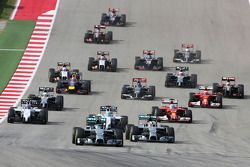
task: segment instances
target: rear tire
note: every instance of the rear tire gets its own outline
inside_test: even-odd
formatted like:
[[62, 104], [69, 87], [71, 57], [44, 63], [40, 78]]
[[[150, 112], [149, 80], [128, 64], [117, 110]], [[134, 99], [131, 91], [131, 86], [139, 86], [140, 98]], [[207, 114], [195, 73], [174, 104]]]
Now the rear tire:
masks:
[[88, 71], [92, 71], [93, 70], [92, 67], [94, 61], [94, 57], [89, 57], [88, 67]]
[[117, 70], [117, 58], [112, 58], [111, 61], [111, 70], [112, 72], [116, 72]]
[[212, 92], [213, 93], [218, 93], [218, 91], [219, 83], [213, 83], [212, 87], [213, 85]]
[[133, 140], [132, 137], [134, 135], [138, 135], [139, 133], [139, 128], [136, 126], [131, 126], [130, 133], [130, 141], [133, 142], [137, 142], [137, 140]]
[[244, 85], [243, 84], [239, 84], [238, 87], [238, 93], [242, 95], [238, 98], [244, 99]]
[[13, 107], [12, 107], [8, 110], [8, 114], [7, 121], [9, 123], [14, 123], [15, 117], [15, 111]]
[[192, 123], [192, 110], [187, 109], [185, 115], [185, 117], [189, 117], [190, 119], [191, 120], [187, 123]]
[[42, 124], [47, 124], [48, 122], [48, 110], [46, 109], [41, 109], [40, 114], [39, 112], [39, 116], [41, 120], [40, 119], [41, 123]]
[[120, 145], [116, 145], [119, 147], [123, 147], [123, 131], [120, 129], [116, 129], [115, 132], [116, 139], [122, 140], [122, 143]]
[[122, 26], [125, 26], [126, 24], [126, 15], [125, 14], [121, 14], [121, 20]]
[[135, 126], [132, 124], [127, 124], [125, 127], [125, 139], [128, 140], [130, 139], [130, 131], [132, 126]]
[[163, 57], [159, 57], [158, 60], [158, 66], [161, 68], [158, 70], [163, 70]]
[[49, 82], [53, 82], [52, 83], [56, 81], [54, 81], [55, 75], [55, 69], [54, 68], [50, 68], [48, 74]]
[[191, 92], [189, 94], [189, 98], [188, 107], [194, 107], [189, 103], [191, 102], [195, 102], [195, 93]]
[[154, 115], [155, 115], [157, 111], [157, 110], [160, 108], [156, 106], [152, 106], [152, 109], [151, 114]]
[[151, 99], [150, 97], [149, 100], [153, 100], [155, 97], [155, 86], [149, 86], [149, 95], [152, 95]]
[[218, 108], [222, 108], [223, 105], [222, 100], [222, 95], [220, 94], [218, 94], [216, 98], [216, 102], [221, 104], [220, 105]]
[[125, 130], [125, 128], [128, 123], [128, 116], [121, 116], [120, 123], [120, 127], [124, 132]]
[[85, 132], [83, 128], [78, 127], [76, 128], [75, 137], [75, 144], [78, 145], [80, 145], [77, 143], [77, 139], [80, 138], [84, 138], [85, 134]]
[[64, 106], [64, 97], [60, 95], [58, 96], [56, 96], [55, 102], [56, 106], [56, 110], [58, 111], [62, 111]]
[[196, 63], [200, 64], [201, 62], [201, 52], [202, 51], [198, 50], [196, 52], [196, 58], [200, 60]]
[[191, 78], [190, 79], [191, 83], [191, 87], [194, 88], [198, 87], [197, 86], [197, 74], [191, 74]]
[[166, 79], [165, 82], [165, 87], [170, 87], [171, 86], [170, 82], [171, 84], [171, 79], [172, 73], [167, 73]]

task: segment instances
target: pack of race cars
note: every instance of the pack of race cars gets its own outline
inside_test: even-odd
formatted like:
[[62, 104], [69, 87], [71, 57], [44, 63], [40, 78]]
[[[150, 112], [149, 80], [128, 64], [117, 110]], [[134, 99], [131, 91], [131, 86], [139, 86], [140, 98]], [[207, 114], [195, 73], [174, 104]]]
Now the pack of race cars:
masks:
[[[236, 98], [244, 98], [244, 84], [235, 85], [236, 77], [222, 77], [221, 83], [213, 83], [212, 86], [204, 85], [199, 85], [199, 92], [190, 92], [187, 107], [178, 105], [178, 99], [165, 97], [161, 99], [160, 106], [152, 106], [151, 113], [138, 115], [138, 125], [128, 124], [129, 120], [127, 115], [118, 115], [118, 108], [112, 105], [100, 106], [100, 112], [89, 114], [86, 118], [86, 125], [83, 127], [74, 127], [72, 134], [72, 144], [79, 145], [101, 145], [122, 147], [124, 143], [124, 138], [132, 142], [148, 142], [171, 143], [175, 143], [175, 132], [174, 128], [163, 124], [167, 122], [186, 123], [192, 123], [193, 119], [193, 114], [190, 107], [215, 108], [223, 108], [223, 97]], [[54, 91], [58, 94], [70, 94], [87, 95], [91, 94], [91, 80], [82, 80], [82, 73], [77, 69], [71, 69], [71, 62], [57, 62], [57, 68], [50, 68], [48, 72], [48, 80], [52, 83], [56, 83], [56, 87], [39, 87], [38, 95], [30, 94], [27, 99], [22, 99], [19, 107], [11, 107], [8, 113], [7, 122], [12, 123], [17, 122], [46, 124], [48, 121], [48, 110], [54, 110], [61, 111], [64, 107], [64, 97], [61, 95], [54, 95]], [[100, 25], [95, 25], [93, 30], [87, 30], [84, 37], [84, 43], [109, 44], [113, 41], [113, 35], [112, 31], [106, 31], [107, 26], [126, 26], [126, 14], [119, 14], [119, 9], [109, 9], [107, 13], [102, 13], [101, 18]], [[121, 89], [121, 99], [142, 100], [154, 100], [156, 96], [156, 87], [153, 85], [148, 85], [148, 79], [141, 77], [133, 77], [131, 85], [127, 84], [123, 85]], [[176, 66], [174, 72], [167, 72], [164, 84], [166, 88], [197, 88], [197, 74], [189, 74], [189, 66]], [[97, 51], [96, 57], [89, 57], [87, 71], [117, 72], [118, 59], [111, 57], [109, 51]], [[164, 69], [163, 62], [163, 57], [156, 56], [156, 50], [143, 50], [142, 56], [135, 56], [134, 70], [142, 70], [161, 71]], [[178, 63], [201, 63], [201, 50], [194, 50], [194, 44], [182, 44], [180, 49], [175, 49], [174, 52], [173, 62]]]

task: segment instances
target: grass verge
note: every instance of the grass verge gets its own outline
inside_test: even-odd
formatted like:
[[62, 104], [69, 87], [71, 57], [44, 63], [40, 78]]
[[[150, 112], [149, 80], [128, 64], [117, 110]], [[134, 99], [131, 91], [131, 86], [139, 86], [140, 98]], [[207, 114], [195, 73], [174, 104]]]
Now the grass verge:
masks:
[[14, 9], [15, 9], [15, 5], [17, 0], [0, 0], [0, 19], [7, 20], [8, 20]]
[[[0, 93], [1, 93], [8, 83], [16, 69], [19, 62], [22, 57], [24, 51], [19, 51], [21, 50], [25, 50], [26, 47], [31, 35], [35, 25], [35, 22], [31, 21], [8, 21], [8, 22], [4, 30], [0, 35], [0, 72], [1, 70], [0, 79]], [[9, 49], [7, 50], [2, 50], [4, 49]], [[14, 49], [19, 49], [17, 50], [12, 50]]]

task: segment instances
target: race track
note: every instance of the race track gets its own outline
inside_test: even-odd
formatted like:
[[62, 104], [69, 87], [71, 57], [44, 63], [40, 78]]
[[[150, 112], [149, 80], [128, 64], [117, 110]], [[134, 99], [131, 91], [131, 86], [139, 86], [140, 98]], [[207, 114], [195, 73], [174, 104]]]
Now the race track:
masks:
[[[76, 166], [134, 166], [180, 166], [195, 167], [206, 166], [245, 167], [250, 165], [250, 135], [249, 130], [250, 124], [249, 120], [250, 116], [249, 108], [250, 96], [249, 58], [250, 30], [250, 8], [247, 0], [190, 0], [184, 4], [182, 0], [108, 0], [104, 1], [94, 0], [70, 0], [61, 2], [56, 20], [46, 52], [26, 96], [30, 93], [37, 93], [39, 86], [56, 86], [49, 83], [47, 74], [50, 67], [55, 67], [58, 61], [70, 61], [73, 68], [79, 68], [83, 73], [83, 78], [92, 80], [92, 94], [84, 96], [70, 95], [65, 95], [65, 110], [61, 112], [49, 112], [49, 125], [7, 124], [7, 121], [0, 126], [0, 166], [12, 167], [17, 166], [24, 167], [45, 166], [61, 167]], [[159, 99], [166, 96], [179, 99], [180, 105], [187, 106], [188, 94], [192, 89], [165, 88], [164, 84], [166, 73], [176, 66], [172, 61], [174, 49], [180, 47], [181, 42], [189, 42], [194, 43], [196, 47], [202, 51], [202, 64], [189, 65], [191, 73], [198, 73], [198, 84], [210, 84], [220, 81], [221, 76], [235, 76], [239, 82], [245, 85], [245, 99], [223, 99], [224, 109], [193, 109], [193, 124], [169, 124], [175, 128], [176, 136], [176, 144], [133, 143], [126, 141], [124, 148], [91, 147], [78, 147], [71, 144], [72, 127], [85, 125], [85, 116], [90, 113], [97, 113], [100, 105], [117, 105], [120, 114], [129, 116], [129, 122], [136, 124], [138, 114], [150, 112], [153, 105], [159, 105]], [[114, 38], [113, 44], [109, 45], [83, 44], [83, 35], [87, 29], [92, 29], [94, 24], [99, 24], [101, 13], [106, 12], [109, 7], [116, 7], [121, 9], [121, 13], [127, 13], [128, 27], [111, 27]], [[120, 94], [122, 84], [131, 84], [131, 77], [147, 77], [150, 84], [156, 85], [156, 101], [142, 101], [120, 100]], [[112, 57], [118, 57], [118, 73], [88, 72], [87, 67], [88, 57], [95, 55], [97, 50], [109, 50]], [[164, 57], [164, 72], [136, 71], [133, 68], [135, 56], [140, 56], [143, 49], [155, 49], [158, 55]]]

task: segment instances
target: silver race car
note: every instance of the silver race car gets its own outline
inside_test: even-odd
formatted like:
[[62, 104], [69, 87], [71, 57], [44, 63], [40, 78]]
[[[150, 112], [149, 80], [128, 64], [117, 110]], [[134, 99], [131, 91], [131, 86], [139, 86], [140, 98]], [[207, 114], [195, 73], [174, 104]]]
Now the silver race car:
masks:
[[192, 44], [182, 44], [182, 46], [181, 50], [175, 49], [174, 51], [174, 55], [173, 62], [182, 63], [201, 63], [201, 51], [199, 50], [194, 50], [194, 45]]

